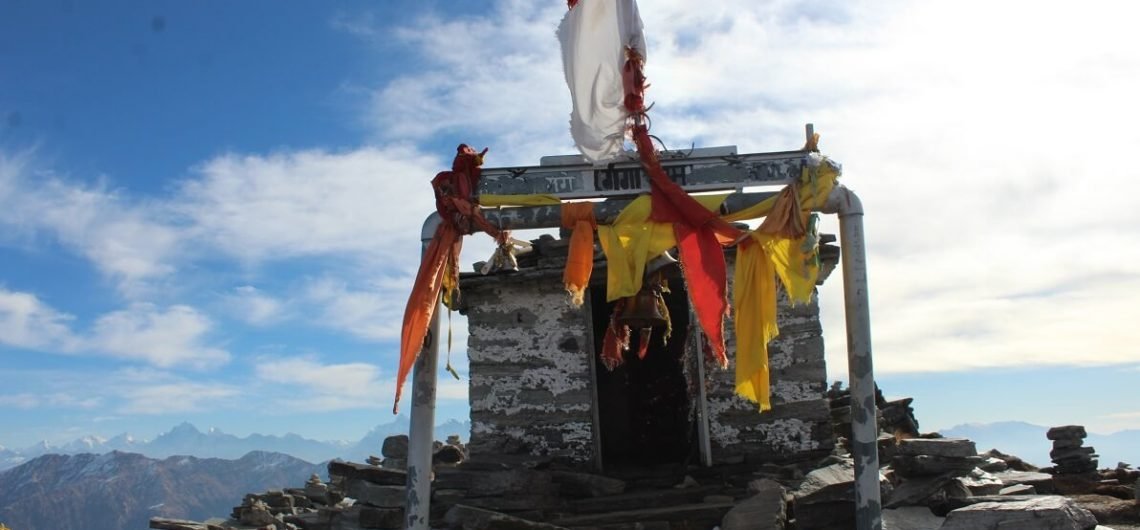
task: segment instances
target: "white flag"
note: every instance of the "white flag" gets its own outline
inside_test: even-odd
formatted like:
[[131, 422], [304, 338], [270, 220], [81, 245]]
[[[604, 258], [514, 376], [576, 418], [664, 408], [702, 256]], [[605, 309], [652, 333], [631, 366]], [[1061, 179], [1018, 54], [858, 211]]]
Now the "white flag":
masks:
[[642, 23], [635, 0], [581, 0], [567, 14], [560, 25], [558, 35], [561, 44], [564, 70], [573, 103], [570, 122], [572, 136], [578, 148], [590, 162], [597, 163], [612, 159], [622, 151], [628, 114], [623, 103], [625, 94], [622, 79], [622, 71], [626, 58], [625, 47], [630, 47], [638, 51], [642, 58], [647, 57]]

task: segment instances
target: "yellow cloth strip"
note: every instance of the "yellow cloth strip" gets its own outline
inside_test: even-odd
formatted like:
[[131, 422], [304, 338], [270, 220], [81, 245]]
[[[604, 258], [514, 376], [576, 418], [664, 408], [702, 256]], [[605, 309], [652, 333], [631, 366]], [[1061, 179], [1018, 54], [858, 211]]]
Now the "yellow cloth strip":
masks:
[[771, 238], [754, 233], [738, 246], [733, 283], [733, 302], [736, 313], [734, 320], [736, 340], [735, 373], [736, 393], [758, 404], [760, 411], [771, 410], [767, 344], [778, 335], [775, 275], [772, 263], [765, 249], [764, 241]]
[[494, 195], [484, 194], [479, 196], [478, 201], [480, 206], [486, 207], [509, 206], [540, 206], [557, 205], [561, 204], [561, 200], [555, 195], [543, 194]]
[[[655, 223], [649, 221], [651, 202], [649, 195], [642, 195], [630, 203], [618, 216], [610, 226], [601, 225], [597, 227], [598, 237], [607, 259], [607, 302], [634, 295], [641, 289], [646, 263], [676, 245], [672, 223]], [[698, 202], [711, 211], [718, 210], [728, 194], [694, 196]]]
[[[802, 210], [810, 210], [822, 207], [835, 184], [839, 175], [835, 168], [826, 160], [821, 162], [813, 178], [812, 171], [807, 166], [803, 169], [799, 184], [799, 196]], [[721, 217], [725, 220], [732, 222], [754, 219], [766, 216], [772, 209], [776, 202], [777, 196], [773, 196], [752, 206]]]
[[[758, 404], [760, 411], [770, 410], [770, 381], [767, 346], [778, 334], [776, 311], [776, 277], [780, 279], [793, 303], [810, 303], [819, 270], [810, 254], [802, 249], [802, 238], [794, 240], [753, 232], [738, 247], [733, 282], [734, 324], [737, 344], [736, 361], [736, 390], [738, 394]], [[635, 295], [641, 288], [646, 262], [676, 245], [672, 224], [649, 222], [651, 203], [649, 195], [642, 195], [629, 204], [609, 226], [597, 226], [598, 238], [607, 257], [607, 301]], [[805, 212], [822, 207], [839, 177], [837, 169], [824, 159], [816, 168], [804, 167], [798, 185], [801, 210]], [[481, 195], [481, 206], [540, 206], [561, 204], [554, 195]], [[750, 207], [721, 218], [733, 222], [765, 217], [777, 202], [774, 196]], [[710, 211], [717, 210], [728, 194], [695, 196]]]

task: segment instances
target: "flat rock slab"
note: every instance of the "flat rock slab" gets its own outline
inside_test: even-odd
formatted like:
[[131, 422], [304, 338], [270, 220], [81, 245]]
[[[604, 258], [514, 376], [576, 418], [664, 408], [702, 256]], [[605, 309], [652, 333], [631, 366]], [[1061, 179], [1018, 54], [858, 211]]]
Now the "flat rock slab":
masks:
[[891, 466], [900, 476], [907, 477], [936, 475], [946, 473], [951, 473], [961, 476], [967, 474], [985, 461], [984, 457], [974, 456], [963, 457], [959, 456], [907, 455], [897, 455], [891, 459]]
[[885, 498], [884, 508], [892, 508], [923, 504], [923, 501], [941, 490], [950, 482], [956, 478], [951, 474], [944, 474], [927, 477], [921, 477], [905, 479], [891, 491], [890, 495]]
[[895, 509], [887, 509], [882, 511], [883, 530], [939, 530], [945, 519], [936, 515], [929, 509], [925, 507], [904, 507]]
[[369, 465], [337, 460], [329, 461], [328, 470], [330, 477], [339, 476], [348, 479], [357, 479], [367, 481], [374, 484], [400, 486], [406, 485], [407, 479], [407, 473], [401, 470], [382, 468]]
[[626, 489], [625, 481], [598, 475], [565, 471], [552, 471], [551, 476], [554, 483], [559, 484], [561, 493], [573, 497], [581, 498], [610, 496], [624, 493]]
[[993, 475], [979, 469], [974, 469], [970, 474], [956, 479], [970, 491], [971, 495], [998, 495], [1005, 484]]
[[1002, 472], [992, 473], [994, 477], [1001, 481], [1006, 487], [1014, 485], [1023, 484], [1034, 486], [1037, 493], [1053, 493], [1055, 489], [1052, 475], [1038, 472], [1016, 471], [1006, 471]]
[[854, 463], [850, 461], [844, 461], [811, 471], [805, 478], [795, 493], [796, 505], [802, 505], [843, 501], [854, 502]]
[[379, 485], [363, 480], [350, 480], [347, 484], [345, 495], [356, 500], [359, 504], [382, 508], [400, 508], [404, 505], [406, 494], [406, 486]]
[[786, 515], [785, 490], [779, 483], [766, 479], [754, 481], [749, 485], [750, 489], [755, 485], [757, 493], [752, 497], [736, 504], [724, 517], [721, 524], [721, 530], [749, 530], [759, 528], [770, 530], [783, 530], [786, 526]]
[[400, 434], [387, 437], [383, 442], [381, 451], [382, 457], [391, 458], [406, 459], [408, 455], [409, 437], [404, 434]]
[[156, 517], [149, 520], [149, 528], [160, 530], [207, 530], [207, 525], [204, 523], [186, 520], [159, 518]]
[[1087, 437], [1087, 433], [1084, 427], [1085, 426], [1073, 425], [1061, 426], [1050, 428], [1046, 434], [1047, 439], [1051, 440], [1074, 439], [1083, 439]]
[[582, 527], [616, 525], [624, 523], [642, 523], [656, 521], [683, 522], [711, 527], [721, 521], [726, 513], [733, 508], [733, 503], [702, 503], [667, 507], [653, 508], [570, 517], [553, 521], [553, 524], [568, 527]]
[[976, 444], [971, 440], [959, 438], [947, 438], [925, 439], [919, 438], [915, 439], [905, 439], [898, 442], [897, 454], [914, 456], [925, 455], [947, 457], [968, 457], [977, 456]]
[[445, 521], [450, 529], [475, 530], [566, 530], [561, 527], [549, 524], [531, 521], [488, 510], [462, 505], [455, 505], [445, 515]]
[[1121, 499], [1104, 495], [1091, 494], [1087, 495], [1078, 495], [1069, 497], [1079, 505], [1093, 513], [1098, 522], [1111, 525], [1118, 524], [1127, 524], [1140, 525], [1140, 505], [1133, 501]]
[[1035, 495], [1037, 492], [1034, 486], [1026, 484], [1018, 484], [1004, 487], [997, 493], [1000, 495]]
[[941, 530], [1088, 530], [1097, 526], [1097, 520], [1089, 511], [1081, 507], [1071, 500], [1060, 496], [1037, 496], [1014, 502], [983, 502], [957, 509], [949, 513]]

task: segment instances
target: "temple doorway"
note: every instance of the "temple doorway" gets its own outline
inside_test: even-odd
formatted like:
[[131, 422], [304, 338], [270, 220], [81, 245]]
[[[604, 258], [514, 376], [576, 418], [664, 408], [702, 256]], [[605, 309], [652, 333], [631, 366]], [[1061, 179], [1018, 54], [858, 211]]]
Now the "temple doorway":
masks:
[[[672, 321], [672, 336], [664, 343], [665, 326], [654, 327], [647, 354], [643, 360], [636, 356], [641, 341], [637, 329], [631, 331], [630, 350], [624, 353], [625, 362], [611, 371], [602, 364], [598, 355], [594, 354], [598, 415], [597, 419], [603, 468], [609, 471], [623, 468], [685, 463], [694, 449], [694, 427], [691, 417], [690, 395], [684, 367], [685, 363], [686, 335], [689, 328], [689, 308], [684, 282], [678, 275], [668, 280], [669, 291], [664, 296]], [[594, 287], [591, 297], [595, 352], [600, 352], [614, 303], [606, 303], [604, 285]]]

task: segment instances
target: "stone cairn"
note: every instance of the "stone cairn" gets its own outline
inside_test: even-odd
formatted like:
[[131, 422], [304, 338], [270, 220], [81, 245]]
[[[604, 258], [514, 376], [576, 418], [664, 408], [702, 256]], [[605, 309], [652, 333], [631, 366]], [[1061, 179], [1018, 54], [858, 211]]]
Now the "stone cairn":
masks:
[[1087, 476], [1095, 474], [1098, 464], [1094, 447], [1083, 447], [1083, 441], [1087, 436], [1085, 427], [1076, 425], [1054, 427], [1046, 432], [1046, 437], [1054, 443], [1049, 455], [1054, 465], [1054, 475], [1074, 475]]
[[883, 505], [889, 507], [913, 505], [939, 506], [948, 497], [966, 497], [976, 494], [974, 488], [981, 488], [989, 481], [999, 485], [996, 480], [988, 481], [979, 476], [972, 475], [977, 467], [984, 464], [986, 459], [977, 455], [975, 442], [966, 439], [948, 438], [915, 438], [900, 440], [890, 463], [895, 479], [896, 486]]

